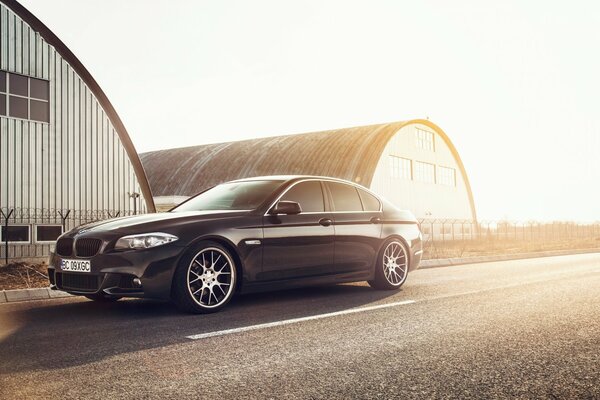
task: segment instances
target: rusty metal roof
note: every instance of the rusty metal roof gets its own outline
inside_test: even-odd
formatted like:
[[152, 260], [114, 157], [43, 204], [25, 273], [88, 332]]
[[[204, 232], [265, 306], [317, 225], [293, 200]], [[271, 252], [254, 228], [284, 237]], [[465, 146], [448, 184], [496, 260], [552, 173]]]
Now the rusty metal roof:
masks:
[[467, 176], [459, 156], [446, 134], [436, 125], [427, 120], [411, 120], [402, 122], [396, 122], [326, 131], [264, 138], [224, 143], [203, 145], [144, 153], [140, 156], [154, 196], [164, 196], [175, 195], [190, 196], [222, 182], [255, 176], [276, 175], [314, 175], [335, 177], [356, 182], [369, 187], [379, 160], [387, 143], [398, 130], [407, 125], [414, 124], [423, 124], [435, 130], [447, 144], [453, 153], [464, 177], [471, 200], [472, 209], [475, 210]]

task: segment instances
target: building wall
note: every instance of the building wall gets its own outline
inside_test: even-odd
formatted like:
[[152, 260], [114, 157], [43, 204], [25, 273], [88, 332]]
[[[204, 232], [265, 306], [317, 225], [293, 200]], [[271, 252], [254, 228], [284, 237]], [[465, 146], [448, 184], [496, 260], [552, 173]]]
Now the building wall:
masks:
[[[71, 218], [64, 220], [66, 229], [102, 214], [131, 214], [135, 204], [129, 193], [142, 193], [138, 180], [120, 137], [109, 117], [92, 91], [61, 54], [8, 7], [0, 2], [0, 70], [49, 81], [49, 122], [41, 122], [0, 115], [0, 207], [5, 215], [14, 210], [10, 224], [30, 224], [33, 232], [36, 223], [56, 223], [56, 213], [71, 211]], [[31, 244], [10, 245], [10, 255], [16, 257], [47, 253], [47, 248], [34, 245], [34, 235], [30, 235]], [[146, 212], [146, 202], [142, 194], [136, 201], [137, 211]]]
[[[419, 218], [435, 219], [440, 218], [472, 220], [474, 215], [470, 202], [470, 198], [467, 187], [458, 162], [453, 153], [443, 138], [432, 128], [423, 124], [410, 124], [400, 128], [387, 144], [377, 165], [370, 188], [401, 208], [410, 210]], [[418, 179], [415, 166], [418, 161], [434, 166], [433, 182], [423, 182]], [[411, 168], [410, 174], [398, 174], [398, 167], [395, 174], [392, 156], [410, 161]], [[420, 130], [420, 135], [431, 134], [433, 139], [433, 149], [426, 149], [419, 145], [417, 134]], [[441, 167], [445, 167], [454, 170], [455, 185], [442, 184], [443, 177]]]

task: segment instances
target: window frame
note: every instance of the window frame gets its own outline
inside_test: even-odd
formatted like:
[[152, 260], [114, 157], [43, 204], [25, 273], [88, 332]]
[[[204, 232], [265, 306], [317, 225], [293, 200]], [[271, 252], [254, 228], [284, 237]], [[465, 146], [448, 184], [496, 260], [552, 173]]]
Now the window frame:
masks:
[[34, 243], [37, 244], [52, 244], [56, 243], [57, 240], [46, 241], [42, 240], [38, 240], [38, 232], [37, 228], [46, 226], [59, 227], [61, 232], [59, 236], [63, 234], [64, 230], [62, 224], [52, 224], [48, 223], [46, 224], [35, 224], [34, 227]]
[[12, 224], [8, 225], [4, 225], [0, 226], [0, 243], [4, 246], [7, 242], [5, 240], [3, 232], [4, 228], [17, 227], [27, 227], [28, 231], [28, 240], [26, 241], [15, 241], [9, 240], [8, 243], [10, 245], [30, 245], [32, 244], [31, 225], [29, 224]]
[[[364, 189], [355, 186], [355, 188], [358, 192], [361, 203], [362, 204], [363, 212], [369, 213], [370, 212], [381, 212], [382, 208], [382, 203], [380, 199], [378, 197]], [[363, 197], [362, 192], [366, 193], [366, 194], [371, 196], [377, 201], [378, 205], [378, 209], [376, 210], [366, 210], [365, 206], [365, 202], [363, 201]]]
[[[351, 182], [346, 182], [334, 179], [312, 178], [302, 178], [289, 186], [280, 194], [277, 197], [269, 206], [266, 210], [263, 216], [267, 217], [273, 215], [269, 213], [273, 208], [287, 192], [296, 185], [302, 182], [311, 181], [317, 181], [321, 183], [325, 204], [325, 209], [324, 213], [332, 214], [339, 213], [364, 213], [369, 211], [365, 211], [361, 201], [361, 207], [363, 207], [363, 211], [336, 211], [332, 210], [332, 197], [327, 182], [342, 183], [354, 187], [358, 191], [359, 188], [374, 196], [379, 202], [381, 208], [377, 211], [371, 211], [369, 212], [382, 212], [383, 203], [377, 195], [368, 189]], [[324, 214], [319, 212], [303, 212], [300, 214]], [[360, 200], [360, 192], [358, 194]]]
[[[414, 180], [414, 171], [413, 160], [405, 157], [398, 156], [393, 154], [389, 154], [390, 170], [390, 177], [393, 179]], [[398, 172], [404, 171], [404, 169], [400, 167], [406, 161], [408, 165], [408, 177], [401, 174], [396, 174], [395, 163], [396, 161], [399, 165]]]
[[[451, 167], [441, 166], [443, 165], [437, 165], [436, 178], [436, 184], [449, 187], [456, 187], [457, 185], [456, 173], [456, 169]], [[450, 184], [443, 181], [445, 180], [439, 178], [444, 178], [447, 176], [442, 173], [442, 171], [450, 171], [451, 173], [452, 181], [454, 181]]]
[[[46, 124], [50, 124], [51, 113], [50, 104], [51, 93], [50, 92], [50, 80], [17, 73], [4, 70], [0, 70], [5, 74], [5, 91], [0, 91], [0, 95], [4, 95], [6, 99], [4, 114], [0, 114], [3, 117], [32, 122]], [[10, 115], [10, 105], [11, 97], [22, 99], [26, 101], [27, 111], [27, 118]], [[27, 78], [27, 95], [23, 95], [10, 92], [10, 83], [12, 75]], [[31, 93], [31, 80], [45, 81], [48, 86], [48, 99], [33, 97]], [[31, 119], [31, 100], [46, 104], [48, 120]]]
[[[415, 160], [414, 165], [414, 170], [415, 172], [413, 176], [414, 176], [414, 181], [426, 184], [437, 184], [436, 169], [437, 171], [436, 164], [435, 164], [427, 162]], [[433, 172], [431, 181], [426, 181], [421, 179], [417, 179], [417, 172], [416, 174], [417, 168], [417, 164], [427, 165], [430, 166]]]
[[[434, 132], [428, 130], [417, 127], [415, 129], [416, 135], [415, 133], [416, 139], [416, 147], [423, 150], [427, 151], [436, 152], [435, 136]], [[422, 144], [430, 142], [423, 137], [426, 135], [431, 138], [431, 148], [428, 146], [426, 147]]]
[[[326, 182], [325, 186], [327, 187], [328, 194], [330, 202], [331, 213], [363, 213], [365, 212], [363, 203], [360, 194], [356, 185], [343, 182], [330, 180]], [[345, 210], [339, 211], [335, 209], [335, 205], [331, 188], [329, 183], [341, 184], [353, 188], [355, 191], [357, 196], [361, 207], [361, 211], [355, 210]]]

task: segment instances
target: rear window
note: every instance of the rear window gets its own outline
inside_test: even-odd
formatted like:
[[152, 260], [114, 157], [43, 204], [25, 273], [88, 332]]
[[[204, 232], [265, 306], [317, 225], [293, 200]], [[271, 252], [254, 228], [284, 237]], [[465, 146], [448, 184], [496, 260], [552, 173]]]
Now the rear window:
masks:
[[378, 199], [369, 193], [361, 189], [358, 189], [363, 206], [364, 210], [367, 211], [379, 211], [380, 209], [380, 203]]
[[361, 201], [355, 187], [341, 183], [331, 182], [326, 182], [329, 188], [332, 196], [334, 211], [363, 211]]

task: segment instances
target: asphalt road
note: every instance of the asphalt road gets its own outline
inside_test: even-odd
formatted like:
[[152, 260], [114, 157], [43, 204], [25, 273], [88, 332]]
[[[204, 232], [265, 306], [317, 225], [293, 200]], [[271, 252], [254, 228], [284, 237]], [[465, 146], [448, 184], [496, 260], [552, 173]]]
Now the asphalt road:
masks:
[[[180, 314], [171, 304], [134, 300], [105, 305], [75, 298], [0, 304], [0, 399], [53, 398], [185, 398], [195, 399], [316, 398], [569, 398], [600, 399], [600, 253], [569, 256], [501, 262], [422, 270], [412, 273], [400, 292], [379, 292], [361, 284], [314, 288], [239, 297], [222, 313], [203, 316]], [[253, 330], [234, 330], [249, 327]]]

